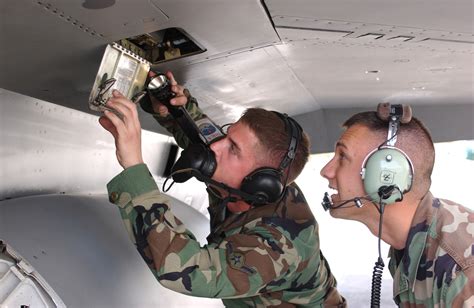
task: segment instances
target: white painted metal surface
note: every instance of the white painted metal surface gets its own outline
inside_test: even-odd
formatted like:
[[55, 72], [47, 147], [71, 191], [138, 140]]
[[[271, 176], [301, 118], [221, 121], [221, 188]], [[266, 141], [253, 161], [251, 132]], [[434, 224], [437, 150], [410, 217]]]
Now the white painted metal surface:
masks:
[[35, 269], [11, 247], [0, 240], [0, 307], [4, 308], [13, 307], [62, 308], [66, 306], [62, 300]]
[[[156, 280], [130, 241], [123, 225], [117, 208], [110, 204], [106, 195], [48, 195], [17, 198], [0, 202], [0, 233], [5, 240], [28, 260], [63, 300], [68, 307], [157, 307], [164, 305], [168, 307], [222, 307], [222, 301], [187, 296], [164, 288]], [[197, 237], [203, 244], [208, 231], [208, 220], [195, 210], [176, 200], [171, 206], [173, 211]]]
[[[115, 155], [115, 148], [112, 136], [101, 127], [96, 116], [28, 97], [16, 94], [12, 92], [0, 89], [0, 138], [2, 145], [0, 149], [1, 160], [0, 165], [0, 199], [10, 198], [32, 194], [61, 193], [75, 193], [79, 192], [90, 193], [104, 192], [106, 183], [123, 168], [118, 165]], [[143, 151], [150, 169], [157, 175], [163, 172], [171, 142], [170, 137], [143, 131]]]
[[[337, 111], [341, 109], [370, 108], [383, 101], [394, 103], [408, 103], [414, 106], [441, 106], [447, 117], [455, 118], [450, 112], [450, 106], [464, 106], [464, 113], [473, 113], [473, 60], [474, 52], [472, 0], [441, 1], [362, 1], [298, 0], [289, 2], [284, 0], [206, 1], [174, 0], [102, 1], [110, 5], [101, 9], [93, 9], [83, 3], [63, 0], [45, 1], [20, 0], [12, 2], [2, 2], [2, 46], [0, 87], [87, 112], [84, 102], [88, 96], [106, 44], [125, 37], [172, 27], [180, 27], [208, 51], [203, 53], [156, 65], [154, 69], [162, 71], [175, 70], [178, 80], [192, 88], [192, 93], [201, 101], [203, 109], [219, 123], [227, 123], [235, 119], [246, 106], [260, 106], [279, 110], [292, 115], [310, 116], [315, 112]], [[162, 132], [149, 117], [142, 117], [145, 129]], [[447, 132], [453, 140], [458, 132], [449, 126]], [[474, 134], [472, 126], [464, 129], [461, 134]], [[308, 129], [314, 138], [320, 138], [321, 132]]]

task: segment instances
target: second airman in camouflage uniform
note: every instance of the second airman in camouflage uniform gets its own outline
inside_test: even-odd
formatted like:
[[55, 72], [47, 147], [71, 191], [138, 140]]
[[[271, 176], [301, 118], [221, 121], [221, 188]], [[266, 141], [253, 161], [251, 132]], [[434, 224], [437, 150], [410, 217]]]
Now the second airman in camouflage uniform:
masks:
[[[363, 112], [354, 115], [344, 123], [345, 130], [337, 143], [334, 157], [321, 171], [322, 175], [328, 179], [330, 187], [339, 191], [331, 196], [333, 207], [330, 212], [333, 217], [356, 220], [366, 224], [373, 234], [379, 235], [379, 224], [382, 223], [381, 239], [391, 245], [389, 268], [394, 279], [393, 296], [395, 303], [401, 307], [474, 307], [474, 214], [468, 209], [450, 201], [433, 198], [429, 190], [431, 183], [431, 175], [434, 164], [434, 146], [429, 132], [419, 120], [413, 117], [408, 123], [402, 123], [396, 135], [396, 147], [405, 153], [413, 166], [413, 180], [408, 192], [403, 193], [401, 200], [384, 205], [366, 197], [375, 192], [365, 191], [361, 175], [361, 171], [367, 156], [384, 145], [387, 140], [388, 122], [379, 118], [376, 112]], [[334, 208], [346, 200], [354, 200], [355, 197], [363, 201], [363, 207], [356, 207], [353, 202], [339, 208]]]

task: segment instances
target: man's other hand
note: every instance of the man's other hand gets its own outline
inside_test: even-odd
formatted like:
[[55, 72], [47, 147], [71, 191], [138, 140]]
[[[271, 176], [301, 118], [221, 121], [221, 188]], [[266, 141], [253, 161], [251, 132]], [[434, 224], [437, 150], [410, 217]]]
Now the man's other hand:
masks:
[[100, 117], [99, 122], [103, 128], [111, 133], [115, 140], [116, 154], [119, 164], [125, 169], [132, 166], [143, 163], [141, 148], [141, 126], [138, 117], [137, 106], [115, 89], [112, 93], [112, 97], [107, 101], [106, 106], [111, 109], [117, 111], [117, 113], [107, 110], [104, 111], [104, 115]]
[[[174, 106], [184, 106], [187, 102], [187, 98], [184, 93], [185, 88], [177, 83], [172, 73], [169, 71], [165, 74], [170, 81], [171, 89], [176, 95], [173, 99], [170, 100], [170, 104]], [[153, 97], [150, 97], [153, 107], [154, 112], [158, 114], [163, 117], [167, 116], [169, 113], [168, 108], [163, 104], [157, 100]], [[156, 76], [155, 72], [149, 71], [149, 78]]]

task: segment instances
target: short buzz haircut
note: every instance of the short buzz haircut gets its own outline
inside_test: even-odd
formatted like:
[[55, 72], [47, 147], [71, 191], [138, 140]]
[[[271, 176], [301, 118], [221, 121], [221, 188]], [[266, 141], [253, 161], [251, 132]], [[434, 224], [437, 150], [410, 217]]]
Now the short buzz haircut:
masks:
[[[422, 122], [414, 116], [409, 123], [401, 123], [397, 133], [397, 141], [395, 146], [405, 152], [413, 163], [414, 171], [413, 190], [417, 190], [421, 194], [425, 194], [431, 184], [431, 176], [434, 165], [435, 156], [435, 152], [431, 134]], [[380, 119], [375, 111], [357, 113], [344, 122], [343, 127], [347, 129], [355, 125], [361, 125], [366, 127], [383, 139], [387, 139], [388, 127], [388, 121]]]
[[[263, 149], [266, 153], [261, 157], [264, 164], [269, 164], [275, 168], [279, 166], [284, 157], [287, 153], [291, 138], [290, 129], [285, 127], [285, 122], [276, 113], [260, 108], [249, 108], [243, 114], [239, 121], [247, 125], [256, 136]], [[293, 182], [303, 169], [308, 160], [310, 152], [310, 143], [307, 134], [302, 131], [297, 147], [294, 160], [289, 164], [290, 170], [288, 171], [288, 183]]]

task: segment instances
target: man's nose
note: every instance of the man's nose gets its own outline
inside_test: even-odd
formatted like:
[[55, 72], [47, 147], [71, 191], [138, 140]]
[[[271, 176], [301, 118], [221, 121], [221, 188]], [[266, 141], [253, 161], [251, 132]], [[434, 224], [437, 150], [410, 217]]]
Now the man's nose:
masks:
[[217, 155], [219, 155], [224, 143], [226, 138], [223, 138], [210, 144], [210, 149]]
[[334, 177], [335, 170], [333, 162], [334, 160], [334, 158], [333, 158], [321, 169], [320, 174], [323, 177], [327, 179], [330, 179]]

